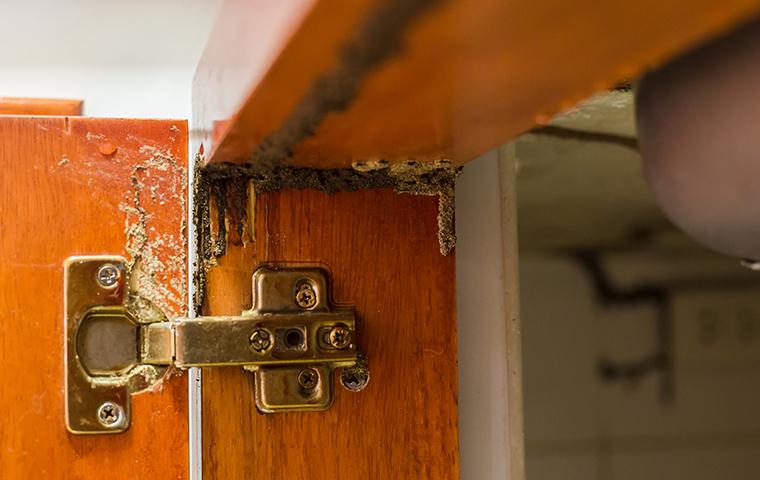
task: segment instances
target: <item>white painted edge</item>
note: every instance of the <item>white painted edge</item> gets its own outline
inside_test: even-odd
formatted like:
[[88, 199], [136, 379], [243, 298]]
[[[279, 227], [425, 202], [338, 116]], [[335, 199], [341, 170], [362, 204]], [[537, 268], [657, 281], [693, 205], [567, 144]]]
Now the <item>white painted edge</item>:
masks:
[[519, 293], [519, 260], [517, 198], [517, 177], [518, 163], [516, 143], [512, 142], [500, 148], [498, 154], [502, 216], [501, 220], [505, 307], [507, 315], [506, 336], [507, 356], [507, 423], [509, 459], [509, 480], [525, 480], [526, 476], [525, 468], [523, 384], [521, 321]]
[[456, 220], [457, 242], [456, 251], [459, 378], [459, 434], [461, 473], [462, 480], [524, 480], [521, 370], [517, 283], [517, 258], [514, 179], [514, 159], [508, 148], [501, 151], [494, 150], [466, 165], [456, 185]]
[[191, 367], [188, 373], [188, 397], [189, 453], [189, 480], [202, 480], [202, 417], [201, 390], [202, 380], [201, 369], [197, 367]]
[[[188, 433], [189, 437], [188, 446], [189, 480], [202, 480], [202, 394], [202, 378], [200, 368], [194, 367], [188, 370]], [[193, 275], [197, 257], [197, 246], [195, 240], [195, 225], [193, 221], [194, 205], [194, 167], [195, 157], [190, 157], [188, 166], [187, 225], [186, 231], [188, 236], [187, 241], [188, 250], [187, 255], [187, 288], [188, 314], [190, 318], [195, 316], [193, 301], [196, 289], [193, 279]], [[191, 143], [189, 152], [196, 151]]]

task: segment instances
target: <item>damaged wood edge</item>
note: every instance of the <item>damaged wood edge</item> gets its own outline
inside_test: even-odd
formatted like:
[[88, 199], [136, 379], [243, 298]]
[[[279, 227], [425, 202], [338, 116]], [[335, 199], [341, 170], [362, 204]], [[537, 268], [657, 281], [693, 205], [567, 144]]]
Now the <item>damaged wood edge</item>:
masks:
[[200, 154], [195, 158], [194, 215], [197, 247], [198, 251], [194, 271], [195, 294], [193, 305], [196, 314], [200, 316], [204, 301], [207, 272], [226, 251], [227, 243], [244, 244], [246, 236], [253, 238], [254, 232], [247, 232], [249, 211], [255, 204], [252, 196], [285, 189], [312, 189], [329, 194], [340, 192], [351, 192], [363, 189], [392, 188], [399, 193], [438, 197], [438, 241], [441, 254], [448, 255], [455, 246], [454, 208], [455, 180], [463, 168], [452, 166], [449, 160], [440, 160], [432, 163], [408, 161], [391, 165], [385, 160], [355, 162], [351, 168], [331, 169], [300, 168], [289, 166], [261, 166], [257, 164], [242, 164], [222, 163], [203, 166], [203, 159]]
[[426, 13], [444, 2], [440, 0], [384, 0], [369, 12], [353, 33], [338, 49], [338, 58], [335, 66], [314, 80], [303, 96], [279, 127], [263, 139], [254, 149], [251, 159], [252, 163], [271, 167], [279, 164], [284, 159], [292, 157], [297, 145], [314, 134], [323, 121], [329, 114], [346, 110], [355, 99], [366, 76], [382, 64], [396, 57], [404, 50], [408, 28]]
[[370, 12], [354, 33], [340, 48], [337, 63], [333, 69], [316, 78], [287, 118], [255, 147], [249, 164], [212, 163], [204, 166], [206, 160], [199, 154], [195, 159], [194, 212], [197, 252], [194, 271], [195, 295], [192, 300], [195, 313], [200, 316], [204, 301], [207, 272], [226, 251], [228, 243], [243, 243], [247, 234], [253, 240], [255, 231], [246, 232], [246, 227], [258, 194], [285, 189], [313, 189], [331, 194], [341, 191], [392, 187], [398, 193], [437, 196], [439, 200], [438, 235], [440, 252], [446, 256], [455, 246], [454, 217], [454, 182], [461, 169], [444, 160], [432, 163], [409, 161], [390, 166], [386, 160], [355, 162], [352, 168], [332, 169], [297, 168], [283, 165], [283, 161], [291, 157], [297, 145], [312, 135], [328, 114], [345, 110], [351, 104], [367, 74], [403, 51], [406, 32], [409, 26], [442, 0], [390, 0], [381, 3]]
[[[187, 279], [185, 270], [187, 250], [187, 222], [183, 215], [178, 233], [179, 243], [171, 237], [154, 237], [148, 224], [153, 214], [144, 207], [143, 195], [155, 196], [158, 185], [150, 185], [148, 180], [158, 172], [170, 172], [174, 177], [174, 183], [167, 188], [179, 203], [181, 211], [185, 211], [187, 176], [186, 168], [180, 165], [172, 154], [144, 145], [139, 152], [150, 156], [144, 162], [134, 166], [129, 177], [131, 189], [128, 197], [129, 203], [121, 203], [118, 208], [125, 213], [124, 232], [127, 240], [125, 248], [130, 257], [126, 266], [132, 289], [147, 300], [168, 312], [181, 315], [185, 313], [186, 302], [179, 296], [186, 291]], [[175, 272], [180, 278], [172, 278], [166, 286], [157, 279], [158, 273], [167, 269]], [[159, 258], [156, 252], [160, 247], [170, 247], [179, 254], [163, 260]]]

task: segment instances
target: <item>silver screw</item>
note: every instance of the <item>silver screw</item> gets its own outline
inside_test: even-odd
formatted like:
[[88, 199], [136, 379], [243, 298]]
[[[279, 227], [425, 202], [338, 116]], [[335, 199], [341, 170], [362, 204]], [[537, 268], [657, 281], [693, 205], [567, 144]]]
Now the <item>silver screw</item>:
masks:
[[307, 309], [311, 308], [315, 306], [317, 301], [316, 293], [315, 293], [312, 285], [308, 282], [303, 282], [297, 289], [295, 297], [295, 301], [298, 306], [303, 309]]
[[329, 335], [329, 340], [330, 344], [333, 348], [340, 349], [345, 349], [350, 345], [351, 341], [351, 332], [347, 328], [340, 326], [335, 326], [330, 330]]
[[357, 362], [353, 365], [342, 369], [340, 382], [348, 390], [354, 392], [358, 392], [364, 389], [370, 381], [370, 372], [368, 366], [366, 357], [360, 352], [357, 357]]
[[97, 273], [97, 280], [101, 287], [106, 288], [113, 288], [118, 282], [121, 275], [119, 269], [115, 265], [111, 264], [103, 264], [99, 269]]
[[298, 382], [301, 387], [308, 390], [314, 389], [318, 385], [319, 376], [317, 372], [313, 369], [309, 368], [305, 368], [300, 371], [298, 375]]
[[753, 271], [760, 271], [760, 261], [752, 259], [743, 259], [739, 262], [743, 267], [747, 268]]
[[269, 334], [267, 331], [260, 329], [256, 329], [251, 335], [249, 339], [251, 347], [257, 352], [261, 352], [265, 350], [270, 346], [271, 342]]
[[112, 402], [105, 402], [98, 408], [97, 415], [98, 420], [104, 427], [113, 428], [120, 422], [123, 414], [120, 406]]

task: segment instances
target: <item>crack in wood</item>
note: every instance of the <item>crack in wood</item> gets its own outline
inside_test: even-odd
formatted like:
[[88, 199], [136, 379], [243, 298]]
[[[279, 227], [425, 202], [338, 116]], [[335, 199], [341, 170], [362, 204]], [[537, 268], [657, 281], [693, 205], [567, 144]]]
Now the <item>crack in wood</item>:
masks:
[[442, 0], [387, 0], [376, 7], [359, 26], [353, 36], [346, 41], [339, 50], [337, 65], [316, 79], [280, 127], [263, 139], [253, 152], [251, 162], [270, 167], [278, 165], [292, 155], [298, 143], [313, 135], [328, 114], [346, 110], [355, 98], [365, 77], [375, 68], [403, 52], [406, 31], [411, 24], [432, 7], [443, 2]]
[[452, 166], [449, 161], [425, 162], [408, 161], [390, 165], [385, 160], [354, 163], [353, 168], [335, 169], [318, 169], [283, 166], [268, 167], [257, 164], [238, 164], [226, 163], [203, 166], [200, 155], [196, 158], [194, 196], [194, 218], [198, 250], [197, 263], [194, 274], [196, 293], [193, 302], [196, 314], [200, 314], [206, 287], [206, 274], [209, 268], [216, 264], [216, 259], [226, 253], [227, 242], [242, 244], [247, 238], [253, 238], [253, 232], [245, 232], [254, 204], [249, 196], [286, 189], [312, 189], [331, 194], [338, 192], [353, 192], [361, 189], [392, 188], [398, 193], [435, 196], [439, 198], [438, 229], [439, 248], [442, 255], [448, 255], [456, 244], [454, 221], [454, 194], [455, 180], [463, 168]]

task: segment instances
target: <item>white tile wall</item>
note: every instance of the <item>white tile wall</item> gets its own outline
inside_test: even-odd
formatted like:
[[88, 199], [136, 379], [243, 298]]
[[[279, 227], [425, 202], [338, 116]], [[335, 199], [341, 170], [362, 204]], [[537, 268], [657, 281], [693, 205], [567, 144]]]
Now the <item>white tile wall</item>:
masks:
[[[651, 307], [605, 309], [596, 304], [586, 274], [568, 257], [524, 254], [521, 260], [521, 301], [523, 321], [527, 472], [528, 480], [545, 480], [578, 478], [597, 480], [760, 479], [760, 361], [753, 349], [760, 348], [760, 338], [749, 341], [738, 352], [732, 352], [737, 333], [735, 323], [736, 309], [742, 309], [741, 318], [755, 318], [746, 311], [760, 311], [760, 284], [738, 287], [719, 282], [708, 288], [676, 290], [673, 296], [675, 375], [675, 397], [671, 403], [660, 402], [657, 378], [651, 375], [635, 383], [604, 384], [595, 375], [596, 361], [600, 353], [629, 360], [651, 351], [655, 343], [655, 310]], [[728, 319], [722, 333], [723, 351], [706, 353], [694, 337], [698, 332], [698, 312], [711, 307]], [[614, 274], [625, 277], [626, 272], [636, 272], [627, 279], [635, 284], [635, 277], [646, 278], [647, 271], [640, 264], [628, 269], [618, 264]], [[668, 268], [666, 258], [655, 268], [661, 278]], [[688, 273], [693, 277], [700, 270], [691, 264]]]

